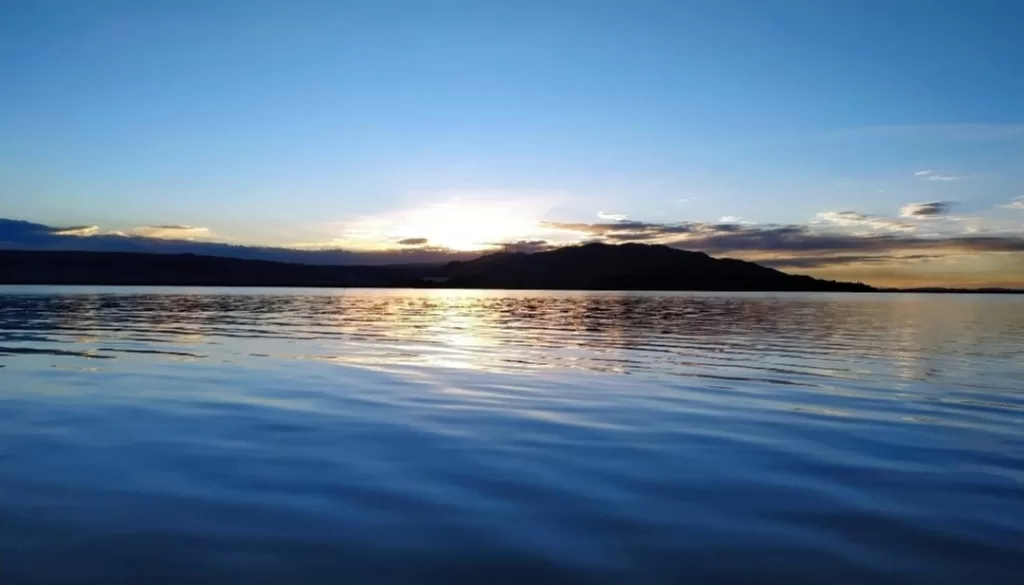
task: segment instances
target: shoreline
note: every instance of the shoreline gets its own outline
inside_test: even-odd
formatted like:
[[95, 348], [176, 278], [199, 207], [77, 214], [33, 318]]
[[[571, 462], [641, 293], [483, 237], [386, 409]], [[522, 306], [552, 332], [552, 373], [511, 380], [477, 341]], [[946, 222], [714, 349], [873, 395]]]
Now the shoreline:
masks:
[[0, 287], [105, 287], [124, 288], [141, 287], [164, 288], [234, 288], [311, 289], [408, 290], [524, 291], [553, 292], [598, 292], [653, 293], [687, 292], [694, 293], [789, 293], [800, 294], [819, 293], [842, 294], [971, 294], [1000, 295], [1024, 295], [1024, 289], [1012, 289], [990, 288], [968, 289], [932, 287], [907, 289], [883, 288], [844, 291], [830, 290], [803, 290], [766, 288], [762, 289], [710, 289], [698, 288], [676, 289], [580, 288], [493, 287], [476, 287], [429, 285], [352, 285], [297, 283], [277, 283], [273, 284], [251, 283], [184, 282], [176, 283], [138, 281], [128, 282], [75, 281], [71, 282], [0, 282]]

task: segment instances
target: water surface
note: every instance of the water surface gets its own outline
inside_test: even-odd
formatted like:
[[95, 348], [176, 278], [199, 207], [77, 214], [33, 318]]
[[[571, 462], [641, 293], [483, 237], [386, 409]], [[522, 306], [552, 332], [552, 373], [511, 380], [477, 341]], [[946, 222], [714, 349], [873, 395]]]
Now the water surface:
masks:
[[1024, 298], [1006, 296], [584, 293], [360, 290], [132, 289], [23, 287], [0, 289], [0, 583], [29, 583], [1020, 583], [1024, 570]]

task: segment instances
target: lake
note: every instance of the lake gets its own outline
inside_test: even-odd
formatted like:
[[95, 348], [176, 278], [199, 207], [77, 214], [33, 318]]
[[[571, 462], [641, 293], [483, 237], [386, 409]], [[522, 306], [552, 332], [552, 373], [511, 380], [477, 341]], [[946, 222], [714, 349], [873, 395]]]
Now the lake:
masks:
[[1024, 576], [1024, 297], [972, 295], [623, 293], [463, 291], [0, 287], [0, 583], [290, 583], [1020, 583]]

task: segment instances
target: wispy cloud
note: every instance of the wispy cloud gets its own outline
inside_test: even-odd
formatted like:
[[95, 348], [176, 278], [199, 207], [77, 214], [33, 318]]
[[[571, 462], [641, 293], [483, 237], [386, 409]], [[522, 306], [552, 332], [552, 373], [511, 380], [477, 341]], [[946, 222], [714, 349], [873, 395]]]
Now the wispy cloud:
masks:
[[614, 221], [628, 221], [628, 216], [623, 214], [609, 213], [602, 211], [598, 211], [597, 216], [600, 219]]
[[916, 228], [914, 224], [893, 219], [869, 215], [849, 210], [842, 211], [831, 211], [818, 213], [816, 223], [821, 223], [850, 228], [861, 231], [912, 231]]
[[738, 224], [747, 225], [755, 223], [738, 216], [726, 215], [728, 216], [722, 216], [719, 220], [720, 223], [727, 224]]
[[1016, 209], [1024, 210], [1024, 196], [1020, 196], [1022, 197], [1017, 197], [1009, 202], [1005, 207], [1009, 208]]
[[850, 265], [891, 264], [895, 261], [902, 263], [935, 260], [945, 257], [944, 253], [927, 253], [923, 254], [906, 254], [900, 255], [878, 254], [847, 254], [831, 256], [784, 257], [759, 259], [758, 263], [771, 267], [785, 270], [815, 268], [829, 268]]
[[958, 176], [942, 174], [932, 170], [924, 170], [913, 173], [915, 177], [920, 180], [931, 181], [954, 181], [962, 179], [962, 177]]
[[189, 225], [154, 225], [152, 226], [143, 226], [135, 228], [130, 232], [130, 234], [149, 238], [185, 240], [206, 239], [216, 239], [209, 228]]
[[97, 226], [71, 226], [73, 227], [59, 228], [54, 230], [52, 235], [63, 236], [69, 236], [88, 237], [96, 235], [100, 233], [100, 228]]
[[[36, 226], [37, 233], [45, 233], [51, 236], [62, 236], [84, 238], [111, 237], [136, 237], [150, 239], [178, 240], [187, 241], [195, 240], [214, 241], [227, 239], [214, 234], [209, 228], [189, 225], [174, 224], [142, 226], [123, 231], [116, 231], [104, 230], [95, 225], [83, 226], [53, 227], [30, 224]], [[8, 223], [12, 220], [2, 220]]]
[[941, 201], [932, 201], [934, 202], [910, 203], [901, 208], [901, 216], [907, 218], [929, 218], [947, 214], [951, 206], [951, 202]]

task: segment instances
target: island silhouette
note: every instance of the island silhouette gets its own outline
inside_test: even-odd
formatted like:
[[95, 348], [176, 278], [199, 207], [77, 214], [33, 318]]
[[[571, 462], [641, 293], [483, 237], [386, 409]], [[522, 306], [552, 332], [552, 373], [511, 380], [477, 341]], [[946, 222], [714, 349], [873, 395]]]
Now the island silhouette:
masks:
[[613, 290], [828, 291], [864, 292], [877, 290], [867, 284], [824, 280], [802, 275], [794, 275], [746, 261], [725, 258], [717, 259], [703, 253], [681, 250], [661, 245], [592, 243], [537, 252], [498, 252], [468, 261], [456, 261], [438, 265], [329, 266], [189, 254], [167, 254], [111, 252], [0, 250], [0, 284], [35, 284], [207, 286], [369, 287], [422, 287], [504, 289]]

